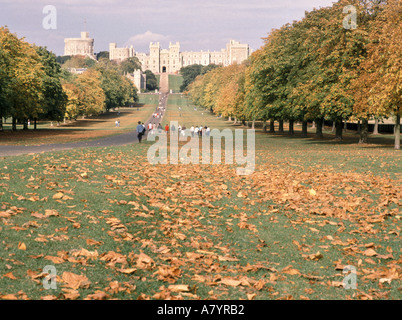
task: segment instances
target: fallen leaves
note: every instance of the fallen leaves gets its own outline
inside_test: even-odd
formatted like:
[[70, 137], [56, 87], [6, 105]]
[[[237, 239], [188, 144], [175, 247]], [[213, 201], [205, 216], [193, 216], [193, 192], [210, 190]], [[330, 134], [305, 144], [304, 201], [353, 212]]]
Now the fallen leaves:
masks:
[[71, 272], [63, 272], [62, 277], [62, 281], [64, 282], [64, 286], [71, 289], [76, 290], [80, 288], [89, 288], [89, 287], [91, 283], [85, 275], [78, 275]]
[[151, 269], [155, 268], [155, 264], [154, 260], [147, 255], [143, 253], [140, 253], [138, 256], [136, 263], [137, 268], [142, 269], [149, 270], [153, 270]]
[[25, 251], [27, 248], [25, 244], [26, 243], [20, 242], [18, 244], [18, 249], [21, 250]]

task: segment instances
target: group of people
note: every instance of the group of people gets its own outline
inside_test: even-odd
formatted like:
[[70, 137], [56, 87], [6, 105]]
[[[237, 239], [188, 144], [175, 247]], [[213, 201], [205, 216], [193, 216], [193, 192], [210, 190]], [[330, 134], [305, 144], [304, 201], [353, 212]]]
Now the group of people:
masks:
[[209, 126], [196, 126], [192, 126], [190, 129], [191, 136], [194, 137], [195, 135], [202, 136], [209, 136], [211, 130]]
[[[177, 130], [179, 135], [186, 136], [187, 130], [188, 130], [185, 125], [181, 126], [182, 125], [178, 125], [177, 129], [174, 124], [170, 127], [169, 124], [166, 124], [164, 129], [160, 123], [158, 125], [155, 123], [150, 122], [148, 125], [148, 130], [150, 134], [162, 133], [163, 131], [166, 135], [167, 134], [171, 131], [172, 132], [176, 132], [176, 129]], [[211, 130], [209, 126], [192, 126], [189, 130], [189, 132], [192, 137], [197, 136], [210, 136], [210, 132]], [[137, 128], [137, 132], [140, 132], [141, 128]]]

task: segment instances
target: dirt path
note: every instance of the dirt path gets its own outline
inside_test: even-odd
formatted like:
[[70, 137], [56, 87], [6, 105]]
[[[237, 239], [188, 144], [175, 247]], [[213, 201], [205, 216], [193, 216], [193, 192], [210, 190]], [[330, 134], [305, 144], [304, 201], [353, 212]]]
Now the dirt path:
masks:
[[[67, 150], [90, 147], [98, 147], [121, 146], [136, 143], [138, 143], [137, 134], [135, 130], [134, 130], [124, 134], [112, 136], [94, 140], [70, 143], [56, 144], [52, 144], [36, 146], [20, 146], [14, 145], [4, 146], [0, 146], [0, 157], [6, 157], [27, 154], [33, 154], [63, 150]], [[159, 105], [155, 108], [161, 107], [166, 109], [167, 105], [167, 98], [169, 89], [168, 78], [168, 74], [161, 74], [160, 84]], [[158, 124], [162, 122], [164, 113], [163, 113], [161, 118], [153, 118], [153, 115], [144, 123], [146, 128], [149, 123], [150, 122]]]

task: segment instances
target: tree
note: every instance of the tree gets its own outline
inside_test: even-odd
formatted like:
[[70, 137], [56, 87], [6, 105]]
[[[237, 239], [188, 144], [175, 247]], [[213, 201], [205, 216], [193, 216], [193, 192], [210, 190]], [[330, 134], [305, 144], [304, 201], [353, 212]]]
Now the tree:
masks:
[[36, 50], [41, 60], [41, 62], [44, 67], [45, 75], [43, 79], [42, 90], [43, 93], [41, 103], [42, 106], [40, 114], [33, 114], [31, 115], [35, 122], [35, 130], [36, 128], [36, 120], [38, 117], [49, 120], [60, 121], [62, 120], [66, 112], [67, 96], [63, 90], [61, 82], [62, 75], [61, 66], [57, 63], [56, 56], [45, 48], [41, 47], [36, 47]]
[[368, 58], [363, 62], [359, 80], [363, 86], [360, 97], [359, 111], [375, 115], [375, 117], [393, 116], [395, 119], [395, 149], [400, 149], [400, 118], [402, 114], [402, 71], [401, 67], [402, 63], [402, 44], [400, 40], [402, 37], [402, 3], [397, 0], [389, 0], [372, 23], [370, 38], [371, 42], [368, 46]]
[[105, 101], [106, 99], [104, 91], [101, 86], [102, 85], [101, 78], [101, 74], [94, 69], [90, 69], [77, 77], [74, 84], [77, 86], [78, 92], [76, 90], [78, 102], [78, 115], [83, 116], [91, 115], [95, 115], [99, 114], [105, 110]]
[[141, 64], [137, 57], [131, 57], [124, 60], [120, 63], [120, 70], [121, 74], [131, 74], [136, 70], [141, 70]]
[[158, 85], [156, 76], [154, 74], [151, 70], [147, 70], [145, 71], [146, 79], [146, 89], [149, 91], [153, 91], [157, 89], [158, 89]]
[[193, 64], [195, 65], [191, 65], [184, 67], [183, 66], [180, 70], [180, 74], [181, 74], [183, 78], [183, 82], [181, 86], [180, 85], [180, 90], [181, 92], [185, 92], [190, 84], [195, 80], [197, 76], [202, 75], [203, 75], [214, 69], [218, 68], [220, 66], [213, 64], [211, 64], [207, 66], [203, 66], [198, 64]]
[[30, 116], [40, 113], [42, 97], [43, 79], [45, 75], [39, 56], [33, 47], [22, 39], [19, 39], [6, 28], [0, 27], [0, 42], [2, 61], [7, 63], [1, 66], [2, 72], [5, 77], [2, 81], [2, 88], [0, 91], [0, 118], [11, 114], [12, 118], [12, 129], [16, 131], [17, 119], [24, 122], [24, 128], [27, 128], [26, 122]]
[[109, 61], [109, 52], [107, 51], [102, 51], [98, 53], [97, 56], [96, 55], [98, 61], [102, 59], [108, 59]]

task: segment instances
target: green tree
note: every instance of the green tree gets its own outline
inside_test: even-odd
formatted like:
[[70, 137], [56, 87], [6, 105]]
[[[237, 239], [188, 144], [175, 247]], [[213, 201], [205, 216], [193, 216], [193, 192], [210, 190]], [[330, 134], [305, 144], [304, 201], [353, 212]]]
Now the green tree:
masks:
[[158, 89], [158, 84], [157, 79], [154, 73], [150, 70], [146, 70], [145, 72], [146, 78], [146, 89], [149, 91], [153, 91], [157, 89]]
[[31, 45], [23, 40], [18, 38], [15, 34], [10, 33], [9, 29], [0, 27], [0, 42], [2, 62], [7, 64], [1, 66], [2, 72], [4, 76], [1, 90], [0, 91], [0, 102], [2, 106], [0, 108], [0, 117], [12, 115], [12, 129], [16, 131], [17, 120], [23, 121], [25, 130], [27, 127], [27, 121], [31, 115], [38, 114], [41, 112], [41, 108], [43, 79], [45, 75], [39, 55]]
[[35, 122], [35, 130], [36, 128], [36, 120], [38, 117], [49, 120], [60, 121], [62, 120], [66, 112], [67, 96], [64, 91], [61, 83], [62, 73], [61, 66], [57, 63], [56, 56], [45, 48], [41, 47], [36, 47], [36, 50], [41, 60], [45, 73], [43, 80], [43, 85], [42, 92], [43, 92], [41, 104], [42, 104], [41, 113], [31, 115]]
[[136, 70], [141, 70], [141, 64], [137, 57], [131, 57], [122, 61], [119, 66], [121, 74], [131, 74]]

